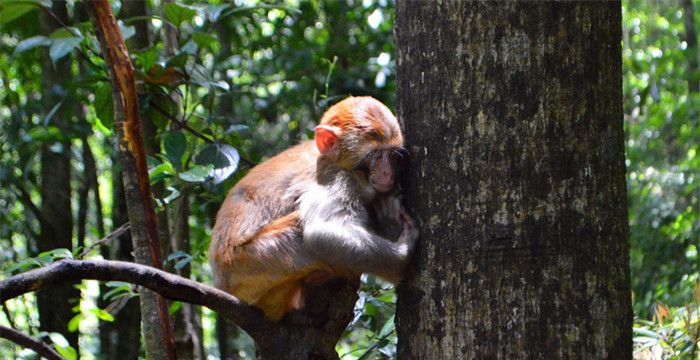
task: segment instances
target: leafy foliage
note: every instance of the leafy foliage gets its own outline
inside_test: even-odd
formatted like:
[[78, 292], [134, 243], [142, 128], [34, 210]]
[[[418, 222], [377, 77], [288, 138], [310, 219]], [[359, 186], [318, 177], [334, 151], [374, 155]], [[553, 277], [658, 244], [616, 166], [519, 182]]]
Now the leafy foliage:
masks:
[[[146, 13], [127, 17], [125, 2], [112, 2], [135, 67], [149, 152], [149, 175], [156, 192], [158, 211], [172, 222], [177, 217], [176, 200], [188, 199], [189, 251], [170, 249], [164, 265], [174, 270], [189, 270], [193, 279], [210, 283], [211, 275], [205, 256], [216, 211], [226, 192], [252, 165], [312, 135], [312, 130], [325, 108], [347, 95], [371, 95], [388, 104], [394, 104], [393, 3], [383, 0], [187, 1], [168, 2], [155, 0], [146, 2]], [[687, 37], [687, 14], [682, 2], [655, 2], [624, 0], [623, 5], [623, 69], [632, 273], [635, 308], [635, 356], [639, 358], [687, 358], [698, 352], [698, 304], [692, 297], [698, 282], [700, 234], [700, 128], [699, 115], [700, 95], [691, 82], [697, 78], [697, 52]], [[0, 5], [0, 221], [0, 266], [6, 275], [83, 252], [77, 241], [73, 249], [60, 249], [40, 254], [37, 247], [40, 212], [40, 149], [61, 150], [62, 144], [72, 145], [73, 190], [81, 188], [89, 176], [86, 155], [77, 149], [88, 145], [96, 160], [97, 187], [101, 208], [85, 212], [85, 247], [99, 242], [101, 221], [107, 229], [117, 228], [110, 220], [120, 212], [115, 198], [119, 167], [115, 162], [114, 119], [111, 89], [92, 29], [81, 2], [53, 2], [49, 0], [1, 0]], [[395, 294], [388, 284], [365, 276], [354, 319], [337, 349], [343, 358], [390, 358], [395, 356], [394, 307]], [[128, 283], [109, 282], [101, 295], [92, 282], [86, 282], [69, 328], [82, 333], [81, 357], [90, 359], [99, 354], [96, 322], [117, 319], [124, 302], [137, 295]], [[9, 301], [0, 322], [49, 340], [68, 359], [77, 355], [60, 333], [41, 333], [33, 296]], [[203, 316], [205, 353], [217, 354], [212, 313], [205, 311]], [[42, 77], [42, 68], [63, 62], [71, 64], [63, 82], [52, 82]], [[69, 6], [70, 19], [57, 31], [46, 31], [43, 26], [61, 6]], [[253, 357], [243, 335], [235, 342], [243, 357]], [[79, 191], [73, 192], [74, 222], [79, 223]], [[17, 349], [3, 342], [0, 346], [0, 357], [15, 353]], [[174, 44], [164, 41], [168, 26], [174, 27]], [[94, 304], [97, 297], [109, 304], [103, 310]], [[181, 311], [180, 303], [173, 303], [171, 312]], [[150, 35], [143, 42], [143, 25]]]

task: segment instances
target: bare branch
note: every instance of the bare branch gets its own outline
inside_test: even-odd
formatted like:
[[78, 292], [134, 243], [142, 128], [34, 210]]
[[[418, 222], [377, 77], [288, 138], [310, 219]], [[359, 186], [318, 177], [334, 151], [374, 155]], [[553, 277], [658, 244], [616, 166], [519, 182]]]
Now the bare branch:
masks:
[[39, 355], [49, 360], [64, 360], [55, 350], [45, 343], [28, 336], [11, 328], [0, 326], [0, 338], [4, 338], [27, 349], [31, 349]]
[[101, 260], [71, 260], [65, 259], [44, 267], [19, 274], [0, 281], [0, 303], [19, 296], [26, 293], [62, 283], [85, 279], [105, 281], [123, 281], [143, 286], [169, 299], [205, 306], [217, 312], [235, 323], [255, 338], [271, 330], [274, 324], [269, 320], [258, 310], [242, 302], [226, 292], [152, 267], [129, 262]]

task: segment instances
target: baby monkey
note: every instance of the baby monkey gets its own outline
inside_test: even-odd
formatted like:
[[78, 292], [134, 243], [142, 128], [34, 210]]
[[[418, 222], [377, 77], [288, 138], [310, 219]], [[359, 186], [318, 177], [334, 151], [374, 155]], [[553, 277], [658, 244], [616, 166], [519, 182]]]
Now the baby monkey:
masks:
[[402, 206], [396, 180], [400, 165], [407, 154], [403, 147], [404, 140], [397, 120], [387, 107], [372, 97], [350, 97], [334, 105], [325, 113], [316, 129], [315, 141], [304, 142], [283, 152], [255, 167], [231, 189], [218, 213], [209, 251], [216, 286], [259, 308], [271, 319], [277, 321], [291, 310], [303, 307], [303, 287], [305, 283], [336, 277], [356, 279], [363, 273], [370, 273], [396, 284], [401, 281], [406, 264], [418, 238], [418, 230]]

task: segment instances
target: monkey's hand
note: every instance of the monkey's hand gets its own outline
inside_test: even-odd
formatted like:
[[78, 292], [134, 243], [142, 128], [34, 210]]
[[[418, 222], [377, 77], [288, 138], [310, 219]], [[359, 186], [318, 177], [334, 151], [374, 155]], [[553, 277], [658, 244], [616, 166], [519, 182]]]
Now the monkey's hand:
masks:
[[392, 241], [397, 241], [403, 229], [403, 221], [400, 214], [402, 206], [402, 197], [399, 195], [383, 195], [377, 197], [372, 204], [376, 216], [378, 233]]
[[399, 211], [399, 215], [403, 223], [403, 230], [397, 242], [400, 244], [405, 246], [408, 254], [412, 253], [415, 244], [418, 239], [420, 235], [419, 231], [413, 220], [407, 213], [402, 206]]

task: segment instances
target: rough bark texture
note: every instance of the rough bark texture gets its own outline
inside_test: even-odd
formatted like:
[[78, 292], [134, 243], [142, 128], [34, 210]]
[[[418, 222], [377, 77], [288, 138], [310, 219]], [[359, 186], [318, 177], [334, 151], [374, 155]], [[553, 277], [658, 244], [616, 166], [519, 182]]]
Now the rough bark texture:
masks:
[[40, 356], [49, 360], [64, 360], [54, 349], [47, 344], [39, 340], [34, 339], [11, 328], [0, 326], [0, 338], [3, 338], [23, 347], [32, 350]]
[[398, 59], [398, 115], [405, 123], [405, 132], [413, 160], [406, 189], [409, 213], [414, 214], [423, 233], [408, 281], [400, 287], [397, 314], [399, 359], [630, 359], [632, 353], [629, 260], [621, 86], [621, 7], [619, 2], [538, 3], [445, 1], [440, 3], [401, 0], [397, 5], [396, 27]]
[[[141, 348], [140, 325], [141, 316], [138, 298], [131, 298], [114, 314], [115, 322], [106, 322], [102, 321], [99, 323], [100, 353], [103, 359], [138, 360]], [[128, 222], [126, 203], [122, 178], [121, 166], [116, 157], [113, 158], [112, 177], [113, 200], [112, 217], [113, 230]], [[128, 261], [133, 261], [132, 253], [133, 248], [130, 230], [102, 248], [102, 254], [105, 259]], [[101, 295], [106, 293], [112, 289], [102, 284], [100, 288]], [[105, 308], [108, 304], [101, 301], [100, 308]]]
[[[199, 360], [204, 358], [202, 338], [201, 316], [198, 316], [200, 311], [191, 304], [183, 303], [179, 311], [173, 314], [173, 321], [175, 333], [175, 338], [179, 359], [192, 359]], [[189, 254], [191, 250], [190, 245], [190, 239], [188, 219], [189, 219], [189, 194], [187, 190], [183, 190], [181, 197], [176, 200], [174, 205], [173, 226], [171, 241], [171, 248], [173, 252], [182, 251]], [[181, 276], [189, 279], [191, 275], [190, 264], [180, 269], [176, 269], [176, 273]]]
[[315, 288], [307, 288], [307, 301], [303, 314], [289, 314], [265, 333], [254, 333], [248, 332], [255, 341], [258, 360], [297, 359], [332, 360], [338, 360], [335, 346], [347, 325], [352, 320], [354, 303], [358, 300], [357, 291], [360, 282], [349, 282], [341, 279], [337, 279]]
[[695, 93], [700, 92], [700, 67], [698, 63], [698, 41], [694, 13], [694, 6], [692, 0], [682, 0], [683, 6], [684, 16], [683, 14], [684, 23], [685, 37], [687, 45], [688, 59], [688, 89], [690, 93]]
[[[71, 141], [44, 143], [41, 152], [41, 220], [41, 228], [37, 251], [42, 252], [60, 248], [72, 249], [72, 232], [73, 222], [71, 204], [71, 189], [70, 185], [71, 175]], [[65, 131], [70, 128], [70, 96], [65, 93], [71, 90], [68, 84], [71, 78], [70, 60], [67, 56], [53, 64], [46, 48], [42, 63], [42, 88], [43, 116], [46, 118], [53, 112], [48, 124]], [[64, 335], [72, 347], [78, 350], [78, 332], [68, 332], [67, 324], [75, 314], [71, 309], [75, 306], [75, 301], [80, 298], [80, 294], [73, 284], [65, 284], [59, 287], [37, 293], [37, 305], [39, 313], [41, 331], [58, 332]], [[48, 35], [62, 26], [58, 20], [45, 13], [42, 16], [42, 33]], [[52, 11], [61, 22], [68, 23], [66, 3], [58, 1], [52, 4]], [[57, 111], [52, 111], [58, 106]]]
[[[91, 1], [93, 26], [95, 30], [108, 67], [113, 88], [115, 126], [119, 142], [120, 161], [123, 167], [124, 187], [134, 249], [134, 260], [141, 264], [149, 264], [157, 268], [162, 268], [160, 243], [156, 218], [148, 176], [138, 101], [133, 68], [120, 30], [108, 1]], [[172, 326], [167, 311], [167, 306], [163, 297], [145, 289], [140, 289], [139, 294], [141, 308], [142, 326], [147, 357], [151, 359], [165, 359], [174, 360], [176, 357]]]

